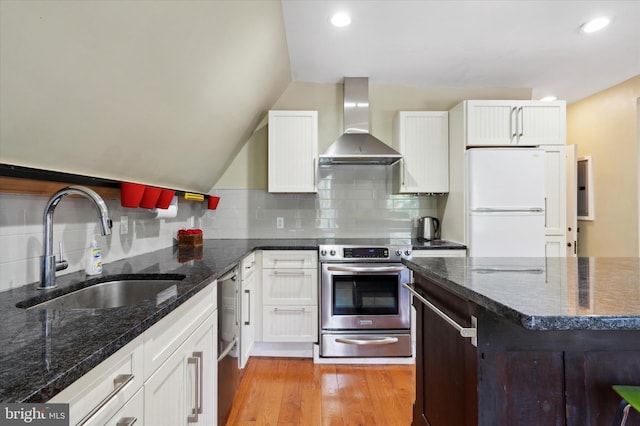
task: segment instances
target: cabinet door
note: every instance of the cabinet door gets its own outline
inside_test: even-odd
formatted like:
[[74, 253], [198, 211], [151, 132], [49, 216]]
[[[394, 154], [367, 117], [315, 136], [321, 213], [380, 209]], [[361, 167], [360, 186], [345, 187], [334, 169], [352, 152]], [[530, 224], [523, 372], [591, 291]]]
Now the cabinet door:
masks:
[[146, 424], [176, 426], [189, 424], [212, 425], [217, 421], [217, 353], [215, 344], [217, 325], [217, 315], [212, 315], [185, 341], [145, 383], [144, 392], [144, 416]]
[[184, 355], [187, 367], [186, 371], [187, 413], [192, 419], [189, 424], [201, 425], [206, 426], [215, 424], [217, 419], [217, 317], [215, 313], [203, 323], [185, 343], [184, 348]]
[[245, 276], [242, 282], [241, 301], [241, 321], [240, 325], [241, 329], [240, 356], [240, 368], [244, 368], [249, 358], [255, 339], [255, 305], [257, 301], [255, 297], [255, 281], [256, 273], [254, 272]]
[[394, 147], [403, 155], [403, 159], [394, 166], [394, 192], [399, 193], [447, 193], [449, 189], [448, 154], [448, 112], [417, 112], [399, 112], [394, 119], [393, 140]]
[[566, 103], [563, 101], [550, 102], [534, 101], [522, 101], [517, 104], [517, 110], [516, 115], [518, 144], [523, 145], [566, 145]]
[[317, 111], [269, 111], [268, 140], [268, 191], [279, 193], [317, 193]]
[[272, 306], [263, 306], [263, 340], [266, 342], [317, 342], [318, 338], [318, 310], [316, 306], [284, 306], [280, 307]]
[[545, 235], [564, 236], [566, 228], [566, 146], [544, 146], [545, 152], [544, 156], [545, 162]]
[[187, 367], [183, 351], [179, 349], [172, 354], [153, 374], [145, 383], [144, 390], [144, 412], [145, 424], [162, 426], [163, 425], [179, 426], [187, 424], [187, 384], [185, 379]]
[[[454, 425], [469, 426], [478, 424], [477, 373], [477, 351], [470, 339], [461, 337], [460, 333], [432, 310], [415, 298], [413, 303], [416, 308], [417, 335], [416, 362], [416, 401], [414, 407], [413, 425], [446, 426]], [[417, 277], [416, 289], [427, 299], [463, 327], [471, 327], [471, 307], [467, 302], [432, 284], [422, 277]]]
[[517, 143], [517, 128], [516, 117], [517, 109], [512, 101], [465, 101], [466, 113], [466, 130], [467, 146], [510, 146]]

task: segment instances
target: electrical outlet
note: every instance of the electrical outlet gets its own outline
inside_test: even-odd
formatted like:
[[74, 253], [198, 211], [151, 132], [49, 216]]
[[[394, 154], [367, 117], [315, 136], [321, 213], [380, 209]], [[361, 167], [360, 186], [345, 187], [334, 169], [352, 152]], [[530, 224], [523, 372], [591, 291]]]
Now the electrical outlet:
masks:
[[277, 217], [276, 224], [277, 229], [283, 229], [284, 227], [284, 218], [282, 217]]
[[129, 234], [128, 233], [128, 216], [121, 216], [120, 219], [120, 234], [123, 235]]

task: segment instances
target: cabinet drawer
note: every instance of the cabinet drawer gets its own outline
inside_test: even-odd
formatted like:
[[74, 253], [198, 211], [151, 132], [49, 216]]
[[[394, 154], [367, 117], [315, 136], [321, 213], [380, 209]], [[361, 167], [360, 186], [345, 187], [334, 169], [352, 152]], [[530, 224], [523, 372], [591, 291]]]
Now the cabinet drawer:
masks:
[[75, 425], [84, 419], [87, 425], [100, 425], [117, 413], [123, 406], [143, 386], [143, 338], [139, 336], [54, 397], [48, 402], [55, 403], [70, 403], [69, 424]]
[[255, 252], [253, 252], [243, 258], [240, 265], [241, 273], [240, 271], [241, 278], [243, 281], [245, 280], [254, 274], [257, 268]]
[[151, 328], [144, 333], [144, 380], [148, 379], [151, 375], [183, 342], [205, 319], [216, 310], [216, 284], [206, 287]]
[[316, 269], [265, 269], [263, 272], [263, 305], [317, 305], [318, 295], [318, 278]]
[[144, 391], [141, 389], [109, 420], [105, 423], [100, 423], [100, 425], [110, 426], [137, 425], [144, 425]]
[[263, 341], [268, 342], [316, 342], [318, 333], [318, 310], [316, 306], [264, 306], [263, 313]]
[[263, 253], [263, 268], [295, 269], [308, 268], [313, 268], [317, 269], [318, 266], [317, 251], [311, 250], [302, 250], [280, 251], [276, 250], [270, 251], [265, 250]]

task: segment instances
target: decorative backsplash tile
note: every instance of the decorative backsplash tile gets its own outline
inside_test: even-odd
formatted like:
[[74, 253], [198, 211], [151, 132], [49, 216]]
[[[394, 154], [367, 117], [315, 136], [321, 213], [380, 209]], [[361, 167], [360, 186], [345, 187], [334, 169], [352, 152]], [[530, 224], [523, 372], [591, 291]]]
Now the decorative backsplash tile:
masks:
[[[221, 199], [217, 210], [210, 210], [198, 203], [179, 203], [178, 217], [171, 219], [157, 219], [149, 210], [122, 208], [118, 200], [106, 200], [113, 223], [112, 236], [100, 236], [94, 206], [80, 198], [65, 198], [57, 207], [54, 216], [54, 247], [57, 254], [59, 240], [63, 245], [64, 254], [70, 265], [62, 274], [84, 269], [85, 254], [93, 235], [97, 235], [97, 240], [102, 250], [103, 262], [107, 263], [173, 245], [178, 229], [196, 227], [203, 229], [204, 238], [383, 238], [387, 237], [402, 238], [416, 236], [415, 222], [417, 217], [437, 214], [436, 198], [413, 195], [395, 195], [391, 193], [391, 173], [387, 166], [332, 166], [319, 169], [318, 194], [271, 194], [263, 190], [213, 190]], [[49, 197], [0, 193], [0, 291], [19, 286], [39, 280], [43, 233], [43, 211]], [[120, 235], [120, 218], [127, 215], [129, 232], [125, 235]], [[283, 217], [284, 227], [280, 230], [276, 226], [277, 217]]]

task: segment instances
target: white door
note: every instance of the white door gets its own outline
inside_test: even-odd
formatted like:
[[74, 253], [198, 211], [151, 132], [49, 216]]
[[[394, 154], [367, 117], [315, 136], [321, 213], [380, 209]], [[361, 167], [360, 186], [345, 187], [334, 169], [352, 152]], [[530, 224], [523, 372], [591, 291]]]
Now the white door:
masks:
[[577, 244], [577, 159], [577, 145], [568, 145], [566, 148], [566, 231], [566, 257], [576, 257], [578, 249]]

